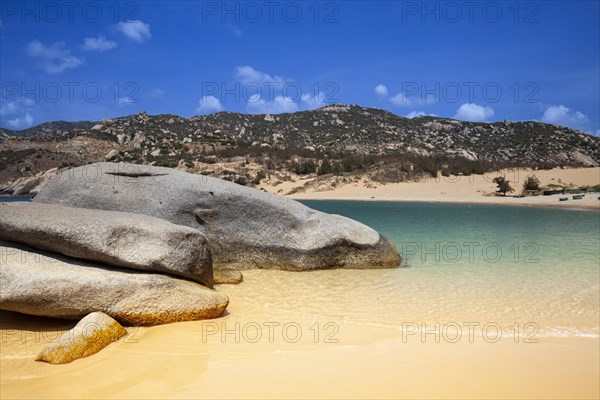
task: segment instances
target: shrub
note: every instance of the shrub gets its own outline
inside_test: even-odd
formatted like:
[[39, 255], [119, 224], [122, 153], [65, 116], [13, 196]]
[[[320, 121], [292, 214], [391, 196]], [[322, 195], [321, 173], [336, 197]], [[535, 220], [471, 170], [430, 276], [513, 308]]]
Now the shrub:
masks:
[[259, 170], [256, 175], [253, 181], [253, 184], [257, 185], [260, 184], [261, 180], [267, 177], [266, 173], [262, 170]]
[[326, 158], [322, 161], [317, 173], [319, 175], [324, 175], [332, 173], [332, 166], [328, 159]]
[[523, 187], [524, 190], [540, 190], [540, 182], [538, 178], [534, 176], [530, 176], [525, 179], [525, 181]]

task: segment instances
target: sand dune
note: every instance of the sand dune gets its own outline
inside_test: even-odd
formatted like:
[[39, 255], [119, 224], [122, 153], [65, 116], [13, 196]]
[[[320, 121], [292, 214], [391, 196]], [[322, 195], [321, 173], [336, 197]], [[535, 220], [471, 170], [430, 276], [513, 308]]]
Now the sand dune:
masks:
[[[364, 180], [358, 183], [352, 183], [326, 191], [317, 191], [311, 189], [288, 196], [295, 199], [343, 200], [406, 201], [481, 203], [532, 206], [550, 206], [576, 208], [600, 209], [600, 194], [596, 193], [588, 194], [581, 200], [574, 200], [569, 196], [569, 201], [559, 202], [560, 195], [514, 198], [513, 195], [521, 192], [526, 176], [535, 175], [540, 181], [542, 186], [553, 185], [572, 187], [600, 185], [600, 168], [579, 168], [567, 169], [555, 168], [550, 170], [510, 169], [484, 175], [438, 177], [416, 182], [382, 184]], [[504, 197], [495, 195], [496, 185], [491, 181], [500, 174], [510, 181], [516, 192]], [[264, 187], [266, 191], [277, 192], [283, 188], [286, 194], [295, 187], [302, 186], [308, 180], [302, 180], [294, 184], [290, 182], [274, 187]]]

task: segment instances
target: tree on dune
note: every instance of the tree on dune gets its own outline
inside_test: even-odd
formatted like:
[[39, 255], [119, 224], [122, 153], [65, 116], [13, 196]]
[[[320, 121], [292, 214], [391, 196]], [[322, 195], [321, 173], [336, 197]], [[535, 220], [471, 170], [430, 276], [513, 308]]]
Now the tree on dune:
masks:
[[514, 190], [510, 185], [510, 181], [507, 180], [503, 177], [499, 176], [495, 178], [494, 177], [493, 182], [497, 184], [498, 188], [497, 193], [502, 193], [503, 196], [506, 196], [506, 193], [511, 192], [515, 191]]

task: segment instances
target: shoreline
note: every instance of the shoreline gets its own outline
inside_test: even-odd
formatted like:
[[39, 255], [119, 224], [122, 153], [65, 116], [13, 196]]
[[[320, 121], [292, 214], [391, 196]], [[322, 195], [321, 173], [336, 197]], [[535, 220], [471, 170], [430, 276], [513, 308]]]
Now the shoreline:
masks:
[[[365, 197], [361, 195], [353, 196], [334, 195], [324, 196], [319, 196], [317, 192], [309, 194], [304, 194], [282, 195], [284, 197], [299, 201], [354, 201], [377, 202], [420, 203], [481, 205], [508, 206], [535, 207], [566, 209], [574, 211], [595, 211], [600, 212], [600, 193], [588, 193], [584, 199], [578, 200], [569, 199], [569, 202], [559, 202], [558, 199], [564, 195], [536, 196], [520, 198], [515, 198], [511, 196], [501, 197], [488, 197], [486, 196], [476, 197], [383, 197], [371, 196]], [[0, 202], [4, 202], [33, 201], [30, 199], [11, 196], [0, 196]]]
[[[277, 303], [272, 300], [289, 291], [291, 277], [296, 296], [316, 281], [319, 287], [331, 287], [330, 282], [346, 282], [348, 288], [357, 286], [346, 280], [356, 271], [321, 271], [313, 274], [258, 270], [248, 271], [243, 285], [218, 287], [232, 298], [230, 312], [216, 319], [184, 322], [140, 328], [129, 327], [128, 335], [92, 356], [59, 366], [36, 362], [33, 358], [50, 340], [74, 325], [75, 321], [30, 316], [9, 312], [0, 312], [0, 332], [4, 340], [0, 355], [3, 373], [0, 377], [0, 390], [6, 398], [199, 398], [408, 398], [488, 398], [491, 392], [502, 398], [557, 398], [586, 399], [598, 397], [598, 354], [600, 342], [597, 337], [531, 335], [532, 341], [524, 330], [515, 339], [507, 321], [498, 320], [502, 335], [496, 340], [496, 330], [485, 336], [479, 329], [472, 336], [462, 323], [459, 341], [455, 332], [438, 328], [439, 337], [424, 330], [399, 330], [401, 321], [423, 324], [432, 329], [437, 320], [445, 327], [462, 321], [491, 322], [487, 315], [478, 315], [466, 320], [450, 315], [443, 319], [427, 319], [425, 314], [415, 314], [413, 319], [401, 319], [390, 325], [340, 318], [337, 311], [308, 298], [304, 300], [308, 303], [302, 312], [294, 313], [296, 302]], [[362, 274], [387, 280], [393, 271], [379, 270]], [[294, 325], [300, 329], [283, 330], [286, 325]], [[343, 293], [347, 288], [339, 288], [331, 294]], [[433, 379], [437, 385], [427, 385]]]
[[[446, 198], [440, 197], [436, 198], [424, 197], [359, 197], [333, 196], [329, 197], [307, 196], [302, 196], [293, 195], [284, 197], [300, 201], [358, 201], [381, 202], [415, 203], [454, 204], [479, 205], [506, 206], [535, 207], [565, 209], [576, 211], [595, 211], [600, 212], [600, 199], [594, 203], [590, 201], [575, 200], [570, 203], [564, 202], [536, 202], [518, 201], [529, 198], [514, 198], [507, 196], [507, 201], [502, 201], [502, 197], [498, 198], [499, 202], [494, 199], [486, 199], [485, 197], [461, 198]], [[600, 194], [594, 192], [594, 196], [598, 195], [600, 198]], [[515, 202], [508, 201], [509, 199], [514, 201]]]
[[[316, 181], [309, 178], [277, 185], [263, 185], [263, 189], [272, 193], [277, 193], [293, 200], [335, 200], [358, 201], [409, 202], [503, 205], [508, 206], [541, 207], [576, 210], [600, 211], [600, 193], [595, 190], [584, 194], [583, 199], [573, 200], [573, 194], [534, 195], [523, 197], [512, 197], [521, 193], [526, 176], [534, 176], [538, 178], [541, 186], [567, 191], [585, 187], [589, 188], [600, 185], [600, 167], [592, 168], [572, 168], [568, 169], [556, 168], [548, 170], [508, 169], [484, 175], [456, 176], [429, 178], [419, 181], [392, 183], [379, 183], [363, 177], [331, 178], [327, 181]], [[505, 196], [496, 196], [496, 186], [492, 181], [492, 176], [505, 176], [515, 191]], [[567, 197], [568, 201], [558, 201], [562, 197]]]

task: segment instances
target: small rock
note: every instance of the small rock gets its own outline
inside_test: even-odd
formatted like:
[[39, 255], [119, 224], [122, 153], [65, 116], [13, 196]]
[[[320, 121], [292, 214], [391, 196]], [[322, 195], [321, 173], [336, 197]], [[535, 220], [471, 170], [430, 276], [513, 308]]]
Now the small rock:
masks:
[[238, 271], [230, 270], [215, 270], [213, 273], [214, 284], [238, 284], [242, 282], [243, 278], [242, 273]]
[[85, 317], [72, 329], [64, 334], [47, 346], [39, 353], [35, 359], [37, 361], [43, 361], [52, 364], [64, 364], [69, 363], [77, 359], [88, 357], [98, 352], [113, 342], [118, 340], [128, 333], [119, 323], [109, 316], [101, 312], [93, 312]]
[[108, 161], [113, 161], [118, 160], [120, 155], [118, 151], [114, 149], [113, 149], [105, 156], [105, 160]]
[[38, 186], [39, 182], [40, 181], [36, 178], [26, 178], [21, 184], [21, 185], [14, 190], [13, 195], [16, 196], [21, 196], [26, 195], [28, 194]]
[[332, 189], [329, 185], [325, 184], [320, 184], [315, 188], [315, 192], [318, 192], [331, 191]]

